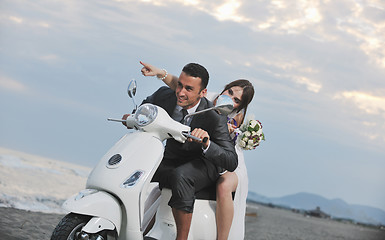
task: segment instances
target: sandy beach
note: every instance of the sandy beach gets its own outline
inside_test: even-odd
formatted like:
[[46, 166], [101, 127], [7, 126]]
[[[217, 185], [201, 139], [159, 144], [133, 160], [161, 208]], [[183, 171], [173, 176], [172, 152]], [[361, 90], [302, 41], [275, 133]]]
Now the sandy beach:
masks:
[[[266, 207], [261, 205], [253, 204], [248, 206], [246, 221], [246, 233], [245, 240], [297, 240], [301, 239], [306, 240], [331, 240], [335, 239], [344, 240], [385, 240], [385, 230], [369, 228], [347, 223], [336, 222], [331, 220], [308, 217], [285, 210]], [[1, 207], [0, 210], [0, 240], [25, 240], [29, 239], [38, 240], [46, 240], [50, 239], [51, 234], [56, 225], [64, 215], [60, 214], [51, 214], [21, 210], [12, 208], [5, 208]]]

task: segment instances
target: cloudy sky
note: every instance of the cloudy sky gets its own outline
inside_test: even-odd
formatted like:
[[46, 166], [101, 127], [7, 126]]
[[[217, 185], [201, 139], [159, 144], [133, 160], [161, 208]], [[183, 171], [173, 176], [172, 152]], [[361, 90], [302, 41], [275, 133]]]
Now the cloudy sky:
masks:
[[133, 104], [126, 94], [126, 86], [131, 78], [138, 80], [138, 101], [151, 93], [163, 84], [155, 78], [144, 78], [140, 73], [140, 60], [154, 64], [178, 75], [187, 62], [197, 62], [207, 67], [210, 73], [209, 91], [219, 92], [227, 82], [240, 78], [250, 79], [257, 90], [249, 112], [262, 122], [266, 140], [255, 150], [246, 152], [251, 191], [270, 197], [275, 197], [302, 192], [316, 193], [330, 199], [339, 198], [353, 204], [364, 204], [385, 209], [385, 3], [379, 0], [308, 0], [214, 0], [210, 1], [192, 0], [188, 1], [176, 0], [97, 0], [93, 1], [75, 0], [58, 1], [46, 0], [2, 0], [0, 4], [0, 146], [55, 159], [93, 166], [103, 155], [126, 131], [120, 124], [105, 121], [107, 117], [119, 117], [132, 110]]

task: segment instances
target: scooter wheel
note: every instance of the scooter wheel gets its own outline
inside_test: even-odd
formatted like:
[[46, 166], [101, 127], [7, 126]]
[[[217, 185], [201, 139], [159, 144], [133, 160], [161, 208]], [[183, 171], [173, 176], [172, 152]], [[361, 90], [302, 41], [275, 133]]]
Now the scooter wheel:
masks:
[[83, 227], [87, 224], [92, 217], [90, 216], [82, 215], [73, 213], [69, 213], [61, 220], [52, 233], [51, 240], [77, 240], [81, 239], [98, 240], [116, 240], [118, 237], [116, 230], [104, 230], [97, 233], [91, 234], [86, 233], [81, 231]]
[[77, 234], [81, 232], [81, 230], [91, 218], [90, 216], [82, 215], [71, 213], [69, 213], [60, 221], [54, 230], [51, 237], [51, 240], [68, 240], [77, 239]]

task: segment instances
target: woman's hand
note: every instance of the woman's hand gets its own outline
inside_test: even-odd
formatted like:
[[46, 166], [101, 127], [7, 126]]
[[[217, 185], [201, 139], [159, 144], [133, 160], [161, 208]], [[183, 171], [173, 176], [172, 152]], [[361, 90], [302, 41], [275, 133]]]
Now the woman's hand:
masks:
[[234, 132], [234, 131], [237, 127], [237, 126], [231, 123], [227, 123], [228, 125], [228, 129], [230, 134]]
[[168, 86], [173, 90], [175, 91], [177, 87], [178, 81], [178, 77], [175, 76], [171, 74], [168, 74], [166, 70], [162, 69], [159, 68], [147, 63], [140, 61], [140, 65], [141, 63], [143, 66], [141, 70], [142, 74], [145, 76], [155, 76], [160, 79]]
[[164, 77], [166, 73], [165, 72], [163, 69], [160, 69], [150, 64], [145, 63], [141, 61], [140, 60], [140, 64], [144, 65], [143, 66], [141, 70], [142, 74], [145, 76], [158, 76], [156, 77], [160, 78]]

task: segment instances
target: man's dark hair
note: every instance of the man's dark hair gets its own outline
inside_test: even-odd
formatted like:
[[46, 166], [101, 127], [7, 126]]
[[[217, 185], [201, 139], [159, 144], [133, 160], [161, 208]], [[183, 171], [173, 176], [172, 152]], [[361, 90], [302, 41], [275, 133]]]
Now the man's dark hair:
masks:
[[182, 71], [188, 75], [193, 77], [197, 77], [201, 78], [201, 90], [205, 89], [207, 87], [209, 79], [209, 74], [205, 67], [202, 66], [202, 65], [195, 63], [190, 63], [186, 65], [185, 65]]

